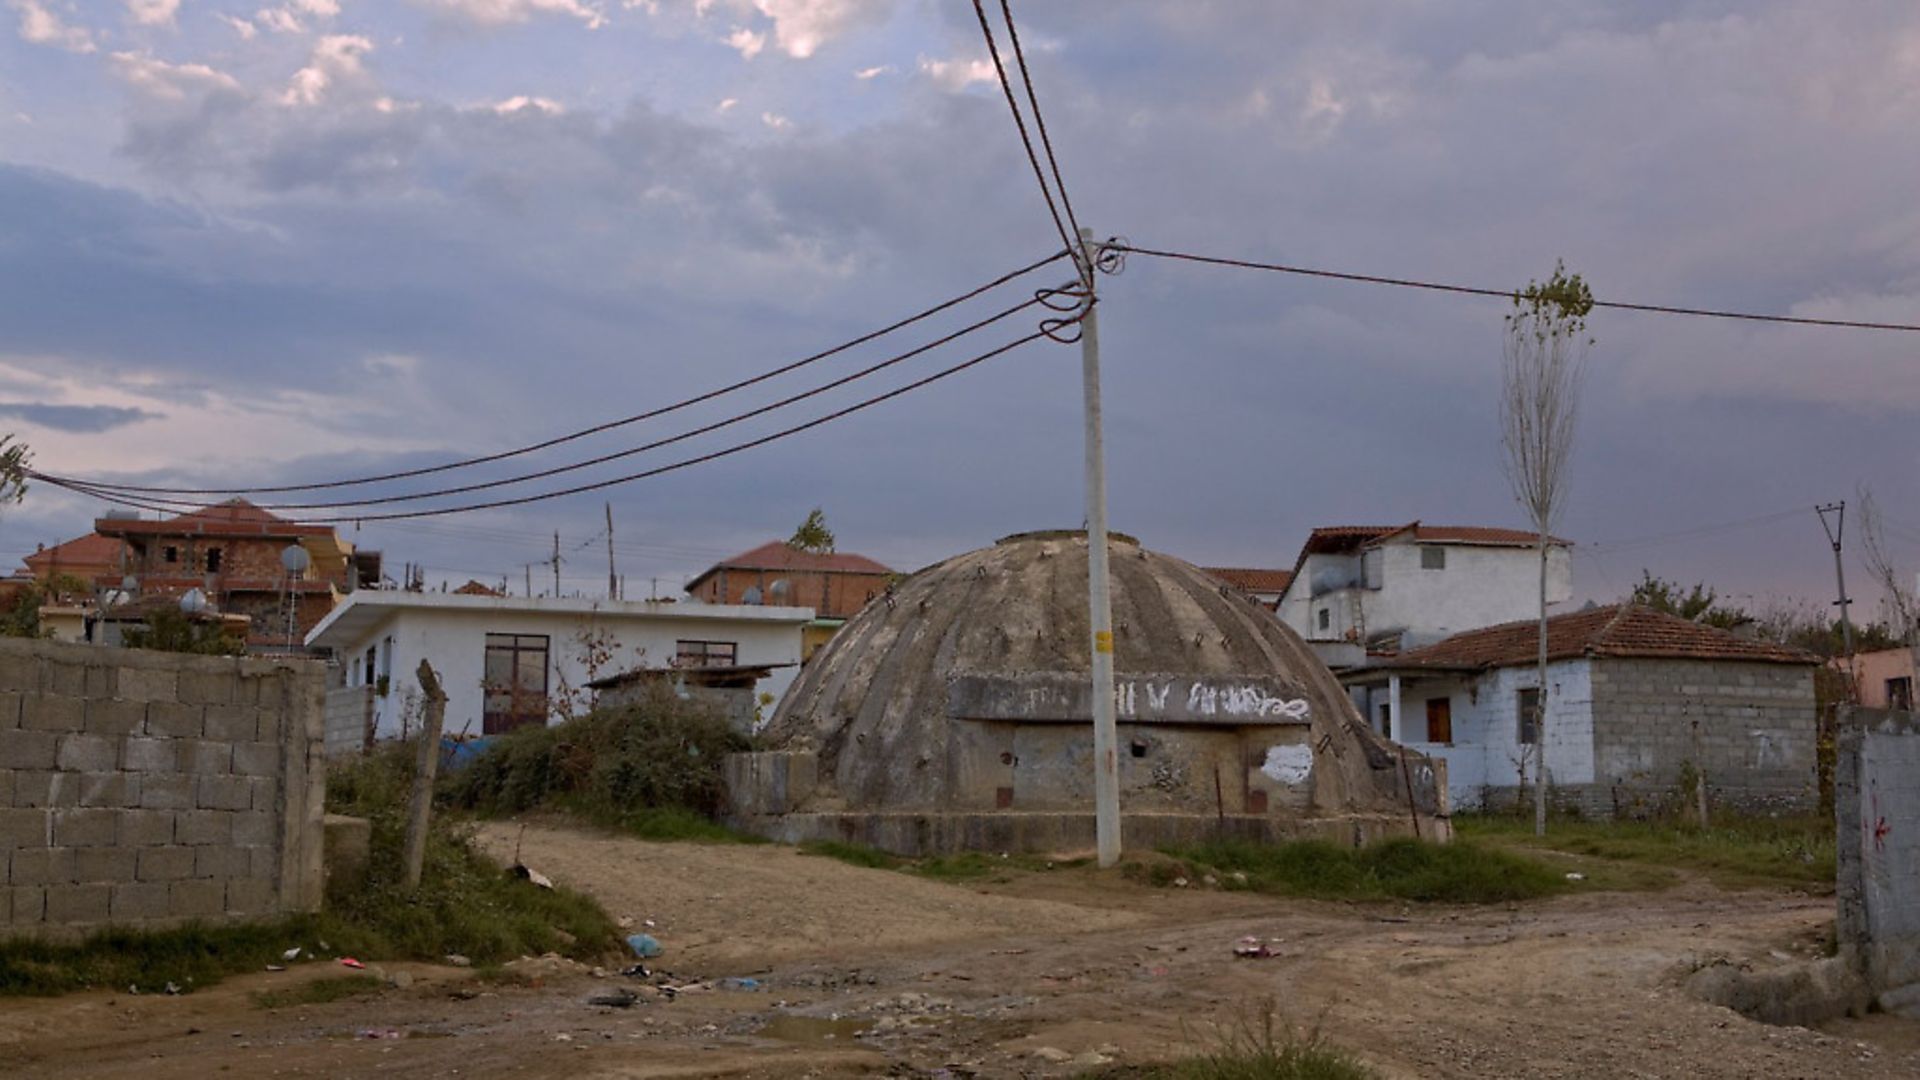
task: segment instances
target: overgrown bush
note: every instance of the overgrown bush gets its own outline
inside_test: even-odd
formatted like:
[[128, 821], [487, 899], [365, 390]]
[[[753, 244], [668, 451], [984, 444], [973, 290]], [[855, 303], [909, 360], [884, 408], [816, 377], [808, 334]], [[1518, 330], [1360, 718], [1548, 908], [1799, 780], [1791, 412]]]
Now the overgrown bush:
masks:
[[529, 726], [498, 737], [471, 764], [446, 778], [441, 792], [452, 804], [489, 813], [512, 813], [544, 806], [562, 808], [611, 822], [659, 818], [660, 812], [685, 811], [710, 817], [718, 813], [726, 797], [721, 765], [726, 754], [750, 746], [717, 711], [701, 703], [682, 699], [665, 686], [652, 689], [636, 704], [596, 712], [552, 726]]

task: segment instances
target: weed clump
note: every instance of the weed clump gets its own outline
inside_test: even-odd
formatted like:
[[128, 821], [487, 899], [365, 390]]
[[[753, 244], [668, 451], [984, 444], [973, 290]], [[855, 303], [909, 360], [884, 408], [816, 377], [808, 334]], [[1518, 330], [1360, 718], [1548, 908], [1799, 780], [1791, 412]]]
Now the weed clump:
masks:
[[1211, 871], [1224, 887], [1326, 900], [1403, 900], [1470, 904], [1510, 902], [1550, 895], [1567, 887], [1562, 875], [1532, 859], [1468, 843], [1437, 844], [1401, 838], [1350, 850], [1322, 841], [1300, 841], [1275, 845], [1242, 840], [1217, 840], [1165, 851], [1194, 869], [1180, 875], [1193, 879]]
[[[702, 703], [680, 699], [663, 685], [630, 706], [599, 710], [553, 726], [529, 726], [498, 737], [472, 763], [442, 780], [441, 793], [452, 804], [486, 813], [515, 813], [538, 808], [562, 809], [608, 824], [632, 827], [644, 835], [650, 828], [660, 839], [721, 839], [729, 835], [707, 820], [719, 812], [726, 796], [721, 764], [728, 753], [749, 748], [748, 740], [733, 730], [722, 715]], [[712, 836], [685, 836], [705, 831]]]

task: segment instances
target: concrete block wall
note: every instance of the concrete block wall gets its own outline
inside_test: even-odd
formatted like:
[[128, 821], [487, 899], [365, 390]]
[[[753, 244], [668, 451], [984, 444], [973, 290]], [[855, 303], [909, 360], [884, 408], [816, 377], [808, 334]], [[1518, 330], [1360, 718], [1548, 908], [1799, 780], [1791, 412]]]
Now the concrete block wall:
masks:
[[18, 639], [0, 639], [0, 934], [83, 931], [105, 925], [152, 926], [195, 920], [220, 921], [319, 908], [325, 763], [322, 758], [322, 666], [312, 662], [196, 656]]
[[375, 688], [371, 686], [336, 687], [327, 692], [324, 701], [324, 741], [325, 755], [330, 758], [357, 755], [369, 748], [373, 735]]
[[1862, 974], [1885, 1011], [1920, 1019], [1920, 714], [1862, 709], [1843, 709], [1836, 732], [1835, 804], [1837, 832], [1836, 928], [1841, 957]]
[[1748, 812], [1804, 812], [1818, 805], [1816, 766], [1817, 721], [1811, 665], [1691, 660], [1595, 659], [1591, 670], [1595, 768], [1591, 784], [1564, 789], [1558, 795], [1597, 815], [1628, 814], [1659, 809], [1677, 797], [1681, 770], [1689, 762], [1703, 773], [1712, 805]]

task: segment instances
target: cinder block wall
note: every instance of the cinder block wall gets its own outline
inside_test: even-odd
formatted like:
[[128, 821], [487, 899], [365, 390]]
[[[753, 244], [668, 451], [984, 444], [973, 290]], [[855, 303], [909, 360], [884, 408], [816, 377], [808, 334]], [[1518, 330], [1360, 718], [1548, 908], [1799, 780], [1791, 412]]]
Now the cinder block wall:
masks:
[[1811, 665], [1644, 659], [1595, 659], [1592, 670], [1592, 702], [1595, 751], [1594, 784], [1557, 794], [1596, 814], [1631, 814], [1660, 808], [1675, 799], [1682, 767], [1690, 762], [1703, 773], [1712, 805], [1750, 812], [1804, 812], [1817, 806], [1816, 711]]
[[1842, 955], [1862, 973], [1885, 1011], [1920, 1019], [1920, 714], [1879, 710], [1844, 709], [1837, 730], [1835, 793], [1837, 836], [1836, 929]]
[[324, 735], [325, 753], [329, 758], [356, 755], [366, 751], [372, 734], [374, 686], [335, 688], [324, 695]]
[[104, 925], [162, 925], [193, 920], [218, 921], [317, 909], [320, 903], [324, 774], [322, 747], [323, 667], [313, 662], [199, 656], [0, 638], [0, 934], [80, 931]]

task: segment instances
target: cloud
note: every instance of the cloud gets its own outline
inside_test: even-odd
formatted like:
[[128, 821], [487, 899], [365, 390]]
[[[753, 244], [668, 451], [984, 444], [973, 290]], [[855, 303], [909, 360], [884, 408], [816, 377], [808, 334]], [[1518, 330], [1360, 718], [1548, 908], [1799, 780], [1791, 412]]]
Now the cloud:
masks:
[[292, 106], [309, 106], [318, 104], [333, 86], [343, 80], [355, 78], [364, 72], [362, 57], [374, 49], [373, 41], [362, 35], [328, 35], [321, 38], [313, 49], [308, 65], [295, 73], [280, 100], [284, 104]]
[[728, 36], [726, 41], [729, 46], [737, 50], [744, 59], [751, 59], [762, 51], [766, 43], [766, 35], [752, 31], [745, 28], [735, 28]]
[[164, 414], [133, 407], [122, 407], [99, 405], [69, 405], [32, 402], [0, 402], [0, 417], [10, 417], [38, 427], [73, 433], [95, 434], [147, 420], [163, 418]]
[[449, 17], [482, 26], [494, 26], [526, 22], [539, 15], [558, 15], [578, 19], [590, 29], [598, 29], [605, 25], [605, 17], [599, 6], [578, 0], [411, 0], [415, 4]]
[[956, 91], [977, 83], [991, 83], [997, 81], [997, 73], [992, 63], [985, 59], [935, 59], [922, 56], [918, 60], [918, 71], [946, 90]]
[[493, 104], [489, 107], [496, 113], [503, 115], [529, 110], [546, 115], [559, 115], [565, 111], [559, 103], [543, 97], [523, 95], [516, 95]]
[[67, 25], [38, 0], [10, 0], [10, 6], [19, 12], [18, 33], [22, 40], [32, 44], [52, 46], [78, 53], [89, 54], [98, 50], [91, 31], [83, 27]]
[[853, 74], [856, 79], [863, 81], [868, 81], [884, 75], [896, 73], [897, 69], [892, 65], [880, 65], [855, 70]]
[[216, 17], [226, 24], [244, 41], [250, 41], [257, 35], [258, 29], [251, 21], [222, 13], [216, 13]]
[[721, 100], [716, 107], [716, 112], [723, 113], [727, 113], [739, 105], [739, 98], [728, 97]]
[[241, 88], [237, 80], [225, 73], [201, 63], [171, 64], [143, 53], [115, 52], [111, 57], [115, 70], [132, 86], [153, 97], [178, 101], [191, 94], [218, 91], [239, 92]]
[[144, 25], [166, 26], [173, 25], [181, 0], [125, 0], [129, 15], [136, 23]]
[[[697, 0], [693, 8], [697, 18], [723, 11], [732, 18], [757, 17], [770, 22], [773, 42], [782, 53], [797, 59], [809, 58], [831, 41], [857, 29], [882, 24], [891, 16], [895, 0]], [[628, 0], [627, 7], [644, 6], [651, 13], [658, 14], [657, 5], [650, 3], [639, 4]], [[759, 42], [752, 49], [757, 53], [766, 42], [765, 34], [758, 34]], [[741, 47], [730, 38], [728, 43]]]
[[787, 130], [793, 125], [789, 117], [769, 111], [761, 113], [761, 120], [764, 126], [776, 130]]

